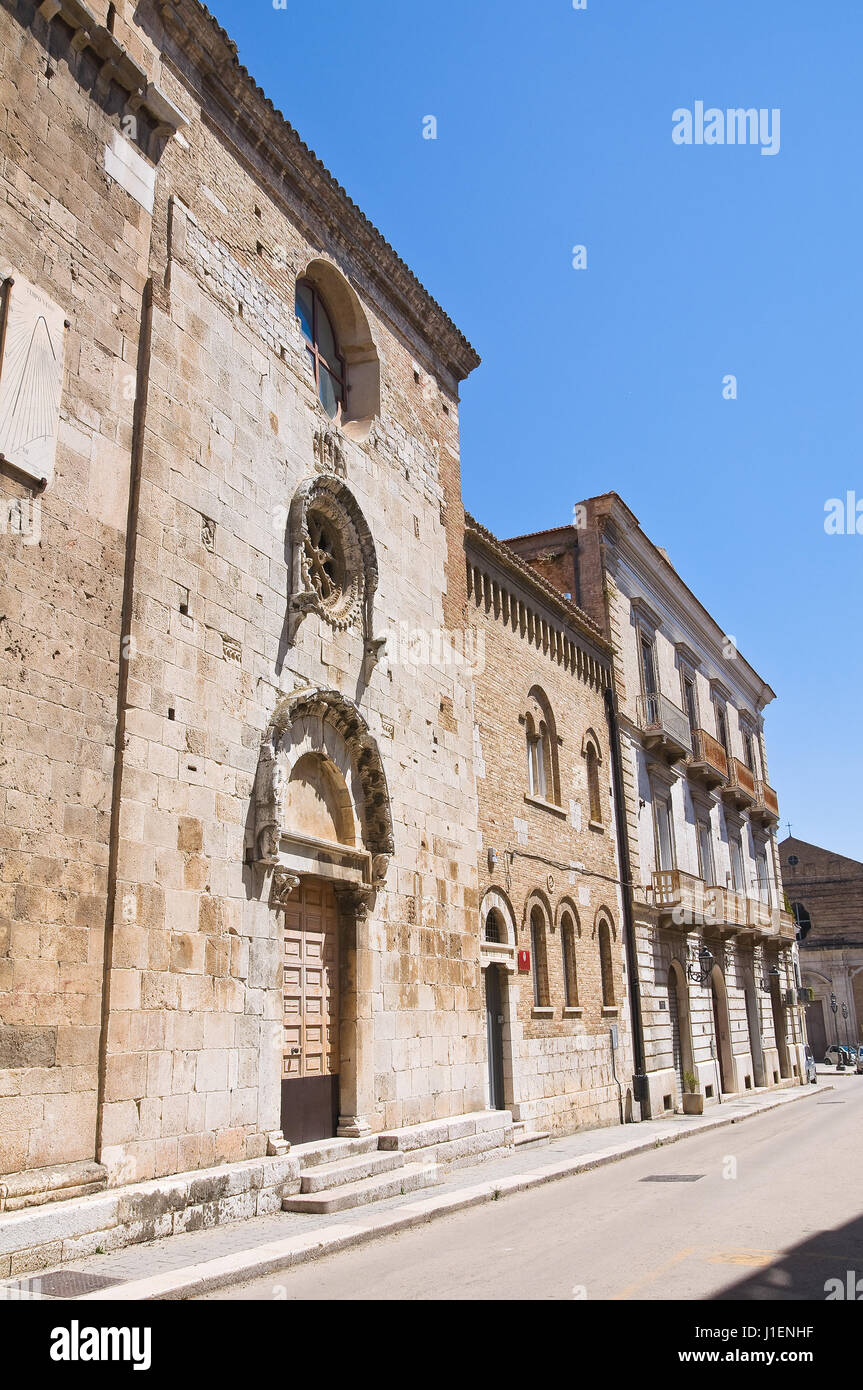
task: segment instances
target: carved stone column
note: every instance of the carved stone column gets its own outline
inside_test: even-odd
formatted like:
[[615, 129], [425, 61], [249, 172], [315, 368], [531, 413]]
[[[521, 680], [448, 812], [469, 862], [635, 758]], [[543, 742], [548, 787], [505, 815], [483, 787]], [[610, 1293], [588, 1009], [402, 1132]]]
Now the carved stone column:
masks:
[[342, 923], [340, 938], [341, 1004], [340, 1033], [340, 1110], [337, 1133], [341, 1137], [361, 1137], [372, 1132], [368, 1117], [374, 1106], [373, 952], [369, 943], [369, 918], [375, 896], [374, 888], [352, 884], [335, 887]]

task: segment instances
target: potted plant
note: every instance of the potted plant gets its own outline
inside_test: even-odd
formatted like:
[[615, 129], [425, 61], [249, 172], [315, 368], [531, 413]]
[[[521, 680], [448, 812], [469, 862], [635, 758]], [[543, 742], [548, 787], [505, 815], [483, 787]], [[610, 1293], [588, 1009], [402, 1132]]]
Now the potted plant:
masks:
[[700, 1082], [694, 1073], [690, 1071], [685, 1071], [684, 1076], [685, 1091], [682, 1098], [683, 1112], [688, 1115], [703, 1115], [704, 1099], [700, 1091]]

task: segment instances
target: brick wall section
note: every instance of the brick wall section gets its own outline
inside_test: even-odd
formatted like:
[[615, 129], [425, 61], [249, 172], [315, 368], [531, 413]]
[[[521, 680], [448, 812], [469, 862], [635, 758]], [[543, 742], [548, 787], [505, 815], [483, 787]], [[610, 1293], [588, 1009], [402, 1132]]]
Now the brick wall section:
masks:
[[[480, 829], [479, 882], [485, 910], [503, 894], [517, 927], [515, 947], [530, 950], [529, 908], [537, 893], [551, 915], [546, 931], [550, 1014], [536, 1013], [531, 975], [509, 972], [504, 1056], [506, 1098], [517, 1117], [537, 1127], [563, 1131], [619, 1121], [619, 1094], [612, 1070], [609, 1027], [618, 1023], [623, 1041], [616, 1067], [625, 1088], [630, 1067], [617, 863], [603, 689], [609, 677], [607, 648], [570, 610], [569, 619], [535, 587], [530, 571], [511, 555], [509, 564], [490, 548], [480, 527], [468, 533], [469, 614], [482, 645], [474, 683]], [[533, 686], [543, 690], [556, 720], [561, 809], [529, 799], [524, 713]], [[596, 914], [605, 908], [615, 928], [612, 948], [616, 1012], [603, 1010]], [[574, 919], [579, 1012], [566, 1012], [560, 916], [568, 906]], [[584, 740], [591, 729], [600, 749], [602, 828], [590, 828]], [[497, 866], [489, 868], [488, 850], [497, 850]], [[571, 644], [561, 652], [559, 637]]]
[[[149, 219], [143, 208], [105, 175], [103, 151], [118, 126], [114, 90], [101, 106], [92, 89], [97, 70], [91, 54], [73, 52], [63, 25], [49, 26], [26, 5], [17, 17], [0, 7], [0, 136], [4, 265], [36, 284], [61, 306], [69, 320], [55, 478], [40, 501], [42, 538], [34, 545], [9, 534], [0, 536], [0, 639], [3, 745], [0, 773], [0, 875], [0, 1173], [93, 1157], [108, 855], [132, 419], [141, 298], [146, 276]], [[33, 495], [27, 485], [3, 469], [0, 488], [5, 497]]]

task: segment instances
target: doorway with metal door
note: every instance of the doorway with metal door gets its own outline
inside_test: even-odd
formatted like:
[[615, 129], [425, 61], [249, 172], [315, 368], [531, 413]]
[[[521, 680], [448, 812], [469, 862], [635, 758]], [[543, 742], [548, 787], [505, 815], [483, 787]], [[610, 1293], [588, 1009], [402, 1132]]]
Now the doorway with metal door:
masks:
[[506, 1108], [504, 1085], [503, 1031], [504, 1024], [503, 995], [506, 987], [504, 973], [498, 965], [489, 965], [484, 971], [486, 1006], [489, 1108], [502, 1110]]

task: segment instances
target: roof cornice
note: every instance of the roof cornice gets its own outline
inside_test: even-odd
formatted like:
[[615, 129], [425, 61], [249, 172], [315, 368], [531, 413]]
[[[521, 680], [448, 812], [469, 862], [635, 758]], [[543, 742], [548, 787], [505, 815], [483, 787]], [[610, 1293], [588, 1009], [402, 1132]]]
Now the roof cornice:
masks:
[[526, 562], [505, 542], [501, 541], [469, 514], [465, 512], [465, 532], [467, 542], [473, 542], [478, 548], [483, 549], [517, 580], [534, 593], [536, 597], [561, 620], [587, 637], [607, 661], [610, 656], [611, 648], [598, 625], [582, 609], [567, 599], [536, 570]]
[[[607, 537], [606, 544], [612, 544], [619, 558], [632, 569], [639, 581], [645, 577], [653, 581], [658, 592], [683, 633], [692, 628], [702, 637], [705, 652], [719, 669], [727, 668], [726, 648], [729, 637], [681, 577], [672, 564], [644, 532], [634, 514], [616, 493], [608, 493], [601, 499], [588, 499], [589, 502], [608, 499], [609, 505], [604, 515], [613, 524], [613, 538]], [[740, 664], [742, 681], [751, 691], [757, 708], [761, 710], [775, 698], [775, 692], [736, 649], [735, 662]]]
[[331, 235], [336, 232], [369, 279], [400, 309], [422, 342], [429, 345], [458, 383], [481, 362], [477, 352], [400, 257], [266, 95], [239, 60], [237, 46], [200, 0], [153, 0], [163, 25], [199, 74], [205, 94], [235, 122], [251, 146], [314, 211]]

